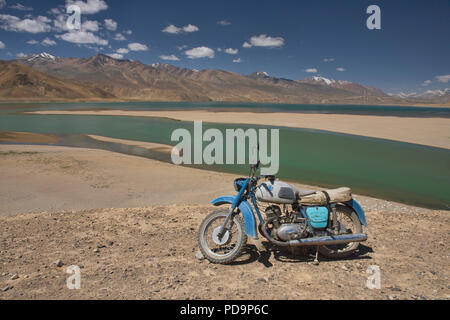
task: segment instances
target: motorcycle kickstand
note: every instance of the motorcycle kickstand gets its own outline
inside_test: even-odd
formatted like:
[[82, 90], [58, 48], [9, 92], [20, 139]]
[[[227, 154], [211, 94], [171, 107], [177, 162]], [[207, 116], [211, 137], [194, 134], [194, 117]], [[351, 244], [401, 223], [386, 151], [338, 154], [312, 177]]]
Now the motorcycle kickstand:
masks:
[[319, 265], [320, 263], [318, 258], [319, 256], [319, 246], [317, 246], [316, 249], [315, 259], [313, 263], [315, 265]]

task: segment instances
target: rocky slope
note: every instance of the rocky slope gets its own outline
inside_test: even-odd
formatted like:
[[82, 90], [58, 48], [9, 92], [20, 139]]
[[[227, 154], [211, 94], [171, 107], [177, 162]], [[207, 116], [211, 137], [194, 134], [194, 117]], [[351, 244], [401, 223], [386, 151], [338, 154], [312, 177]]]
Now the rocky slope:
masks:
[[0, 97], [10, 99], [28, 99], [32, 100], [37, 99], [102, 99], [115, 98], [112, 94], [98, 88], [72, 81], [58, 79], [25, 66], [5, 61], [0, 61]]
[[315, 81], [296, 81], [271, 77], [267, 74], [261, 72], [246, 76], [222, 70], [195, 70], [180, 68], [167, 64], [159, 64], [145, 65], [138, 61], [122, 60], [117, 60], [105, 55], [100, 54], [87, 58], [59, 58], [48, 54], [30, 55], [13, 61], [51, 76], [70, 81], [74, 81], [96, 87], [119, 99], [134, 100], [177, 101], [229, 101], [252, 102], [297, 103], [360, 103], [381, 104], [390, 103], [394, 104], [405, 103], [402, 99], [387, 96], [378, 89], [348, 83], [344, 84], [340, 82], [332, 86]]

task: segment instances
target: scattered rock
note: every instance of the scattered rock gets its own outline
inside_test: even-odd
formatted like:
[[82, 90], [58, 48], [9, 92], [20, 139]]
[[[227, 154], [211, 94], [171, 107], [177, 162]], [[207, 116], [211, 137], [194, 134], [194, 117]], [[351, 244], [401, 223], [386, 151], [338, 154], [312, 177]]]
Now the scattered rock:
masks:
[[1, 291], [4, 292], [5, 292], [13, 288], [14, 287], [9, 285], [7, 286], [2, 288]]
[[98, 253], [101, 251], [97, 248], [93, 250], [94, 253]]
[[15, 280], [19, 279], [19, 276], [17, 274], [13, 274], [10, 278], [11, 280]]
[[257, 280], [258, 282], [267, 283], [267, 280], [263, 278], [258, 278]]
[[394, 294], [390, 294], [388, 298], [390, 299], [388, 300], [397, 300], [397, 296]]
[[58, 259], [59, 260], [55, 261], [55, 265], [60, 268], [61, 267], [64, 265], [62, 261]]
[[197, 251], [195, 254], [196, 259], [200, 260], [200, 261], [205, 259], [205, 258], [201, 251]]

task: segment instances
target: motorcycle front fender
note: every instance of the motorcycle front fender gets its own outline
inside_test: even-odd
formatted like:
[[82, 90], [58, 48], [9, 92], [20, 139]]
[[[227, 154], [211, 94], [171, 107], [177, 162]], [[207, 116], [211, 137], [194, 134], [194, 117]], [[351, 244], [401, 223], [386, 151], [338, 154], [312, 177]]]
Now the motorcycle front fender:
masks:
[[345, 202], [345, 204], [353, 209], [356, 213], [361, 223], [362, 224], [366, 227], [368, 227], [368, 225], [366, 221], [365, 213], [362, 207], [356, 200], [352, 199], [351, 201]]
[[[256, 228], [256, 221], [253, 210], [250, 204], [246, 201], [242, 201], [238, 207], [243, 217], [244, 221], [244, 230], [247, 235], [255, 239], [258, 239]], [[237, 197], [231, 196], [223, 196], [225, 197], [220, 197], [216, 199], [211, 202], [214, 206], [221, 206], [225, 204], [233, 204], [236, 198]]]

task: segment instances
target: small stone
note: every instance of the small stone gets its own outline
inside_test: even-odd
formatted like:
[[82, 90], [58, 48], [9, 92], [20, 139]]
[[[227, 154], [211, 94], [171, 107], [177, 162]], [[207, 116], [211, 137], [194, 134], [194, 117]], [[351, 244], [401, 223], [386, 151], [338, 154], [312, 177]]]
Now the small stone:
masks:
[[64, 265], [62, 261], [58, 259], [59, 260], [55, 261], [55, 265], [58, 267], [62, 267]]
[[17, 274], [13, 274], [10, 278], [11, 280], [15, 280], [19, 279], [19, 276]]
[[267, 283], [266, 279], [262, 278], [257, 279], [258, 282]]
[[344, 265], [340, 267], [342, 268], [341, 269], [345, 270], [346, 271], [350, 270]]
[[394, 294], [390, 294], [392, 295], [389, 295], [388, 299], [389, 297], [389, 300], [396, 300], [397, 298], [398, 297]]
[[197, 251], [195, 254], [195, 257], [199, 260], [204, 260], [205, 258], [201, 251]]
[[13, 288], [13, 287], [8, 285], [8, 286], [2, 288], [1, 291], [4, 292], [5, 292]]
[[93, 250], [94, 253], [98, 253], [101, 251], [97, 248]]

